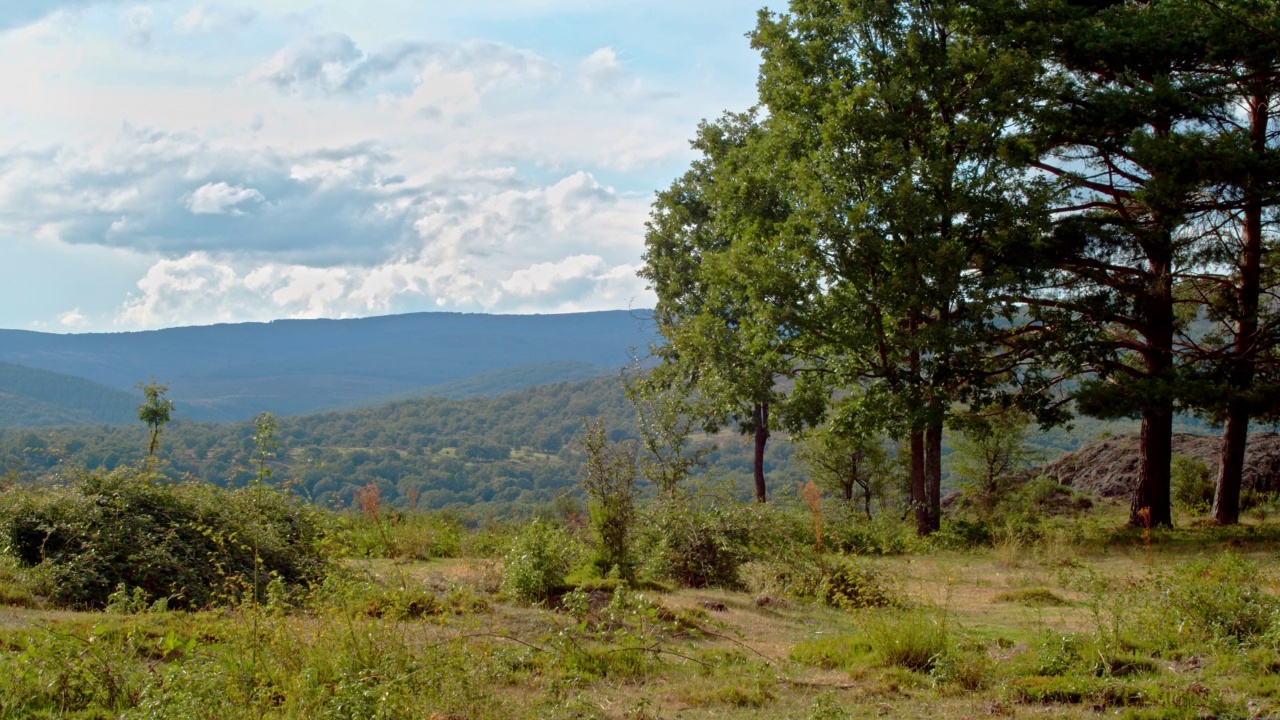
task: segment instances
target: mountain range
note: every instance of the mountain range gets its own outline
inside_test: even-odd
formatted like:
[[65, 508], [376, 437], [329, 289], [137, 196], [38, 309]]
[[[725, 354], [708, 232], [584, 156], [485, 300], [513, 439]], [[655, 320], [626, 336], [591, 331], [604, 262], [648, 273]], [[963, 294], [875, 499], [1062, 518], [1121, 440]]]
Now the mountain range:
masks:
[[649, 311], [608, 311], [551, 315], [494, 315], [451, 313], [419, 313], [344, 320], [284, 320], [119, 333], [59, 334], [0, 329], [0, 427], [130, 422], [139, 399], [134, 386], [151, 378], [169, 386], [168, 397], [176, 402], [179, 417], [196, 420], [240, 421], [264, 410], [290, 416], [324, 409], [366, 407], [414, 397], [492, 395], [546, 383], [578, 380], [613, 373], [647, 347], [654, 337]]

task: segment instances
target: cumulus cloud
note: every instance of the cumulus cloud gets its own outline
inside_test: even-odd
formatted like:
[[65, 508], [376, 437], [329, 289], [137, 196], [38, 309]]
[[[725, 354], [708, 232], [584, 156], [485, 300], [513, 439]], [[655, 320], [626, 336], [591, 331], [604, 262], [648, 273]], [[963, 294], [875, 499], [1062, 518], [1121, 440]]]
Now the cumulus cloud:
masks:
[[325, 265], [289, 261], [285, 256], [245, 255], [201, 250], [157, 261], [138, 283], [138, 291], [120, 309], [116, 320], [120, 326], [143, 327], [277, 317], [339, 317], [395, 312], [428, 307], [453, 310], [512, 312], [589, 310], [648, 304], [652, 299], [635, 274], [647, 198], [621, 197], [586, 173], [575, 173], [543, 187], [481, 191], [476, 187], [450, 195], [441, 188], [420, 188], [411, 240], [400, 251], [385, 253], [380, 261]]
[[417, 83], [419, 90], [439, 81], [456, 83], [461, 77], [469, 84], [469, 92], [482, 93], [503, 82], [515, 80], [542, 84], [558, 78], [557, 66], [535, 53], [497, 42], [475, 41], [466, 43], [406, 42], [392, 44], [370, 54], [362, 50], [349, 35], [334, 32], [317, 35], [284, 48], [249, 73], [249, 80], [265, 82], [283, 93], [308, 93], [333, 94], [357, 92], [381, 79], [407, 69], [422, 71]]
[[57, 320], [61, 326], [67, 329], [77, 329], [88, 325], [88, 319], [81, 312], [80, 308], [76, 307], [57, 316]]
[[[653, 300], [636, 275], [652, 188], [665, 184], [671, 160], [686, 155], [690, 110], [674, 110], [635, 92], [638, 69], [609, 47], [567, 62], [567, 81], [554, 63], [537, 53], [500, 42], [387, 41], [397, 34], [344, 25], [320, 13], [310, 25], [282, 21], [281, 8], [234, 0], [196, 0], [154, 5], [154, 16], [129, 2], [83, 14], [63, 13], [33, 27], [0, 35], [19, 88], [6, 106], [16, 119], [0, 142], [0, 237], [19, 237], [51, 247], [99, 245], [121, 259], [117, 275], [138, 283], [123, 304], [118, 285], [94, 305], [78, 294], [76, 314], [96, 330], [108, 316], [126, 328], [270, 318], [363, 315], [434, 308], [466, 311], [547, 312], [644, 305]], [[133, 28], [163, 50], [145, 58], [121, 50], [121, 27]], [[50, 327], [59, 327], [65, 296], [40, 312]], [[190, 36], [233, 32], [252, 23], [253, 29], [228, 39]], [[316, 34], [316, 28], [353, 31]]]
[[256, 189], [230, 185], [224, 182], [203, 184], [185, 198], [187, 206], [193, 214], [220, 214], [229, 213], [238, 215], [244, 212], [236, 206], [249, 202], [263, 203], [266, 199]]
[[599, 48], [580, 62], [578, 69], [578, 82], [585, 89], [592, 92], [606, 92], [615, 93], [620, 90], [620, 86], [624, 78], [623, 68], [614, 49], [610, 47]]
[[404, 185], [383, 183], [390, 157], [372, 145], [281, 153], [210, 143], [188, 135], [149, 130], [128, 129], [84, 148], [58, 148], [0, 153], [0, 232], [45, 238], [73, 244], [97, 244], [171, 256], [195, 251], [254, 252], [312, 264], [371, 263], [401, 250], [413, 234], [415, 190]]
[[196, 4], [174, 22], [174, 28], [180, 32], [192, 34], [224, 33], [240, 29], [249, 25], [257, 18], [257, 11], [250, 8], [215, 5]]

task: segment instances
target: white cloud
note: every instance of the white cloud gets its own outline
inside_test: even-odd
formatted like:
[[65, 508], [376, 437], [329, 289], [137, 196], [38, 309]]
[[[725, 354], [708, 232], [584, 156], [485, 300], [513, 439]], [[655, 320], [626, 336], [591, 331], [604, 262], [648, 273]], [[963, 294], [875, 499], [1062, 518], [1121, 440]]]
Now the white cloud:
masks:
[[[514, 6], [501, 3], [482, 9], [399, 2], [394, 16], [383, 6], [300, 0], [0, 0], [0, 71], [9, 81], [0, 105], [0, 244], [12, 237], [81, 255], [90, 247], [132, 259], [118, 275], [138, 284], [124, 305], [119, 281], [108, 289], [44, 290], [39, 318], [58, 328], [57, 313], [74, 304], [93, 330], [114, 314], [123, 327], [324, 314], [364, 314], [427, 309], [543, 311], [622, 306], [647, 295], [635, 276], [651, 194], [683, 168], [696, 119], [739, 104], [715, 92], [699, 94], [676, 75], [713, 79], [718, 69], [674, 52], [694, 45], [637, 29], [563, 40], [566, 4], [521, 0], [522, 30], [499, 36], [478, 14]], [[12, 309], [2, 322], [26, 325], [37, 315]], [[670, 6], [625, 16], [648, 23], [657, 12], [680, 15]], [[51, 273], [22, 291], [60, 287]], [[583, 0], [573, 9], [609, 14]], [[129, 41], [152, 51], [132, 52]]]
[[[481, 94], [507, 82], [527, 82], [537, 85], [555, 81], [560, 75], [554, 63], [532, 52], [496, 42], [474, 41], [463, 43], [426, 42], [402, 42], [389, 45], [375, 52], [366, 53], [346, 34], [333, 32], [313, 36], [285, 47], [248, 74], [250, 82], [265, 82], [283, 93], [315, 93], [326, 94], [353, 93], [404, 70], [425, 69], [417, 78], [418, 90], [440, 78], [456, 86], [465, 81], [469, 93]], [[457, 95], [457, 89], [446, 91], [451, 95]]]
[[155, 12], [148, 6], [137, 6], [130, 9], [125, 15], [122, 21], [122, 30], [125, 40], [131, 45], [138, 47], [146, 47], [151, 44], [154, 27]]
[[516, 189], [469, 187], [448, 195], [443, 187], [422, 188], [413, 205], [412, 237], [396, 250], [388, 249], [380, 260], [326, 265], [275, 260], [264, 254], [242, 255], [200, 251], [156, 262], [138, 284], [138, 291], [119, 311], [116, 321], [119, 326], [144, 327], [278, 317], [338, 317], [394, 312], [431, 307], [450, 310], [518, 312], [579, 310], [648, 305], [652, 298], [634, 272], [649, 198], [623, 197], [581, 171], [539, 188]]
[[193, 214], [244, 214], [237, 206], [250, 201], [260, 204], [266, 200], [257, 189], [229, 185], [223, 181], [202, 185], [186, 197], [186, 205]]
[[623, 68], [614, 49], [610, 47], [599, 48], [580, 62], [578, 69], [578, 79], [581, 86], [591, 92], [604, 92], [615, 93], [620, 90], [620, 85], [624, 78]]
[[210, 6], [203, 4], [197, 4], [192, 6], [188, 12], [174, 21], [174, 27], [177, 31], [190, 34], [215, 33], [223, 33], [233, 31], [248, 26], [257, 18], [257, 11], [250, 8], [235, 8], [223, 5]]
[[57, 315], [57, 320], [62, 327], [69, 329], [76, 329], [84, 327], [88, 324], [88, 320], [86, 316], [82, 314], [79, 307]]

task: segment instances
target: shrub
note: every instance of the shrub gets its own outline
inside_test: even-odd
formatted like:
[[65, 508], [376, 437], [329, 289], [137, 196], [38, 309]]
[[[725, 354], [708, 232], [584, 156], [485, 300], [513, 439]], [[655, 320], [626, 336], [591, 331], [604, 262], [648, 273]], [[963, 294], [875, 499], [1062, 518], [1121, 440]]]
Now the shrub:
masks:
[[834, 560], [821, 559], [820, 564], [820, 573], [817, 587], [814, 595], [817, 600], [829, 606], [849, 610], [873, 607], [895, 606], [900, 604], [896, 594], [890, 590], [884, 574], [869, 562], [856, 559]]
[[290, 496], [265, 487], [227, 491], [202, 483], [164, 483], [144, 468], [126, 467], [110, 472], [81, 473], [68, 488], [6, 490], [0, 498], [0, 536], [6, 549], [30, 572], [36, 591], [62, 606], [102, 609], [120, 586], [150, 603], [165, 600], [171, 609], [204, 607], [223, 600], [262, 595], [273, 577], [288, 586], [306, 586], [323, 578], [329, 567], [321, 546], [322, 530], [315, 511]]
[[1162, 601], [1152, 611], [1156, 619], [1172, 624], [1183, 632], [1192, 632], [1206, 638], [1248, 644], [1275, 639], [1280, 630], [1280, 599], [1264, 590], [1261, 583], [1261, 570], [1257, 564], [1232, 553], [1224, 553], [1214, 558], [1203, 558], [1186, 563], [1158, 581]]
[[1189, 511], [1199, 514], [1207, 512], [1213, 501], [1215, 486], [1210, 477], [1210, 470], [1205, 463], [1187, 456], [1174, 455], [1171, 462], [1171, 482], [1174, 502], [1179, 506]]
[[824, 541], [827, 549], [834, 552], [865, 555], [896, 555], [914, 552], [924, 548], [924, 543], [918, 538], [913, 527], [890, 512], [881, 512], [869, 520], [843, 506], [837, 506], [824, 523]]
[[572, 536], [560, 529], [536, 520], [523, 529], [515, 538], [503, 561], [502, 591], [510, 597], [532, 603], [544, 601], [565, 588], [565, 577], [575, 560], [582, 553], [582, 548]]
[[599, 537], [597, 564], [603, 573], [617, 572], [626, 579], [634, 579], [634, 564], [630, 555], [630, 536], [635, 519], [636, 463], [637, 448], [634, 443], [610, 442], [601, 419], [593, 423], [584, 421], [584, 434], [580, 442], [585, 455], [582, 471], [582, 486], [591, 500], [589, 507], [591, 521]]
[[730, 503], [701, 504], [687, 497], [678, 496], [665, 499], [647, 516], [639, 539], [640, 553], [644, 560], [644, 573], [654, 579], [668, 579], [685, 587], [735, 587], [739, 585], [739, 571], [743, 563], [750, 559], [753, 536], [758, 525], [754, 508]]

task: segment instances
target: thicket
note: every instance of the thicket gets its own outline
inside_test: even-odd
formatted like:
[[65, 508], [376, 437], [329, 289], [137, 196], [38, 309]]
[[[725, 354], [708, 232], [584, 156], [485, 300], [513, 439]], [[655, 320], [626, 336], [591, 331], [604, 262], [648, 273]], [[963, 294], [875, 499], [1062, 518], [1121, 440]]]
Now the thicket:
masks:
[[145, 467], [127, 467], [108, 472], [83, 472], [65, 486], [45, 487], [12, 486], [0, 492], [0, 534], [6, 554], [14, 556], [26, 571], [34, 592], [60, 605], [78, 608], [104, 608], [115, 592], [176, 609], [195, 608], [248, 599], [263, 600], [269, 584], [295, 593], [323, 580], [332, 563], [324, 543], [324, 522], [316, 509], [300, 502], [295, 496], [268, 488], [225, 490], [199, 482], [170, 483]]

